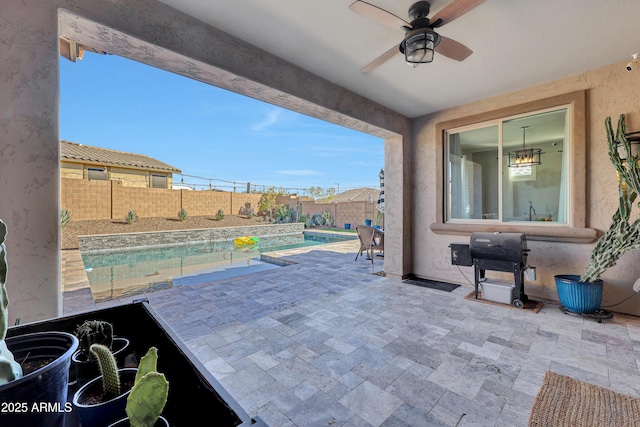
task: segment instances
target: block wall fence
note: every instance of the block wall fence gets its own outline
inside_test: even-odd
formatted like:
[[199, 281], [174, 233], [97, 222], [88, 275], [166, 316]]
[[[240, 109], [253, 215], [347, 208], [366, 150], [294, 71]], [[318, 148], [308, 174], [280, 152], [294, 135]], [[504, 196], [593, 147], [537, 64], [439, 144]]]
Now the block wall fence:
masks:
[[[363, 201], [359, 201], [332, 203], [318, 203], [313, 200], [302, 198], [295, 196], [278, 196], [277, 203], [288, 205], [294, 207], [301, 206], [301, 214], [306, 215], [322, 214], [325, 209], [331, 212], [336, 227], [343, 228], [345, 223], [351, 224], [352, 230], [356, 225], [363, 224], [365, 219], [370, 219], [375, 226], [378, 213], [375, 203], [370, 203]], [[381, 219], [379, 226], [384, 227], [384, 221]]]
[[[129, 210], [135, 210], [139, 217], [177, 217], [178, 212], [184, 208], [190, 216], [198, 216], [215, 215], [220, 208], [227, 214], [237, 215], [248, 201], [257, 213], [261, 194], [145, 188], [125, 186], [116, 181], [102, 181], [68, 178], [61, 178], [61, 208], [70, 211], [74, 220], [124, 219]], [[296, 208], [301, 207], [301, 214], [321, 214], [325, 210], [331, 212], [336, 227], [343, 228], [345, 223], [350, 223], [352, 228], [359, 224], [364, 224], [364, 219], [371, 219], [375, 225], [378, 212], [374, 203], [360, 202], [326, 203], [317, 203], [313, 200], [294, 196], [278, 196], [275, 202]]]
[[257, 210], [261, 194], [205, 191], [179, 190], [133, 187], [125, 186], [116, 181], [95, 181], [67, 178], [61, 178], [61, 209], [66, 209], [70, 211], [74, 220], [107, 219], [124, 219], [129, 210], [135, 210], [139, 217], [177, 217], [178, 212], [184, 208], [190, 216], [215, 215], [220, 208], [226, 214], [232, 214], [237, 215], [240, 209], [248, 202]]

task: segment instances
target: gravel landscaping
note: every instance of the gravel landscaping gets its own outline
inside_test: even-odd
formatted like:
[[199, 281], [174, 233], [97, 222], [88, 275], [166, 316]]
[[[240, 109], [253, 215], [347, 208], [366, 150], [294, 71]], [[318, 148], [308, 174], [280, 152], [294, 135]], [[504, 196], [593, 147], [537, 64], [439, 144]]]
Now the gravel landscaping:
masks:
[[140, 232], [196, 229], [245, 226], [260, 224], [265, 224], [262, 218], [257, 216], [250, 219], [244, 216], [234, 215], [226, 215], [222, 220], [218, 220], [214, 217], [206, 216], [199, 216], [189, 217], [184, 221], [180, 221], [176, 218], [139, 218], [134, 224], [128, 224], [122, 220], [73, 220], [61, 230], [61, 249], [78, 249], [78, 243], [77, 236], [86, 235], [133, 233]]

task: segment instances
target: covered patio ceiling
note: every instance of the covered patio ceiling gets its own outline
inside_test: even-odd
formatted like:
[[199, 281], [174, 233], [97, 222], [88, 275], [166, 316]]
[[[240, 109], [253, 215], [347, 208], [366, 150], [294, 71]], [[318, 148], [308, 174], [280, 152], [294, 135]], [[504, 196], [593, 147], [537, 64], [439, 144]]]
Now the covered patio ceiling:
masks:
[[[620, 62], [624, 65], [634, 53], [640, 52], [640, 38], [637, 28], [637, 18], [640, 14], [640, 3], [636, 0], [613, 0], [605, 2], [594, 0], [486, 1], [469, 12], [438, 29], [439, 33], [469, 47], [474, 53], [460, 63], [436, 53], [434, 62], [414, 68], [407, 66], [400, 53], [368, 74], [360, 70], [403, 39], [403, 30], [388, 27], [359, 15], [348, 8], [355, 0], [312, 1], [308, 0], [249, 0], [240, 2], [197, 0], [159, 0], [168, 5], [347, 89], [411, 118]], [[367, 0], [372, 4], [408, 21], [408, 9], [415, 1]], [[452, 0], [432, 0], [430, 16], [434, 16]]]

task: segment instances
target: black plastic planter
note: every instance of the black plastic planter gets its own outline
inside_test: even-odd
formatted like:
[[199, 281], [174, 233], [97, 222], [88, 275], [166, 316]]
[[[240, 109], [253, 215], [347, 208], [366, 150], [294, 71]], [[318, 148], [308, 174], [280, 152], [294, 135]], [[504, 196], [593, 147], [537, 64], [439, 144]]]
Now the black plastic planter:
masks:
[[[250, 418], [234, 399], [153, 310], [145, 300], [133, 303], [51, 320], [11, 327], [8, 331], [8, 336], [16, 336], [28, 333], [54, 330], [72, 333], [84, 320], [103, 320], [111, 323], [120, 336], [125, 336], [129, 339], [131, 352], [136, 353], [138, 360], [152, 345], [158, 349], [158, 371], [164, 374], [169, 382], [169, 395], [167, 403], [162, 414], [173, 427], [202, 425], [203, 419], [212, 420], [216, 427], [235, 426], [248, 427], [267, 426], [260, 418]], [[76, 411], [72, 411], [66, 418], [64, 427], [77, 427], [79, 423]], [[22, 425], [29, 426], [38, 424], [23, 423]], [[0, 426], [5, 426], [0, 417]]]
[[[72, 364], [75, 371], [75, 379], [77, 382], [77, 387], [81, 387], [89, 381], [101, 375], [100, 374], [97, 360], [87, 360], [83, 353], [79, 350], [72, 355]], [[121, 337], [114, 337], [111, 348], [119, 367], [123, 367], [125, 357], [130, 344], [128, 339]]]
[[65, 414], [71, 411], [71, 407], [67, 400], [68, 380], [71, 356], [78, 346], [78, 339], [70, 333], [62, 332], [38, 332], [7, 338], [5, 342], [17, 361], [34, 362], [51, 359], [55, 359], [41, 368], [5, 385], [0, 387], [0, 427], [29, 426], [60, 427], [65, 425]]
[[[101, 427], [112, 424], [126, 416], [125, 407], [130, 390], [127, 390], [118, 396], [108, 401], [96, 404], [85, 404], [81, 403], [86, 394], [99, 392], [102, 388], [102, 377], [100, 376], [90, 381], [81, 387], [73, 396], [73, 406], [82, 427]], [[120, 378], [121, 382], [130, 381], [132, 384], [138, 369], [133, 368], [125, 368], [119, 370]]]

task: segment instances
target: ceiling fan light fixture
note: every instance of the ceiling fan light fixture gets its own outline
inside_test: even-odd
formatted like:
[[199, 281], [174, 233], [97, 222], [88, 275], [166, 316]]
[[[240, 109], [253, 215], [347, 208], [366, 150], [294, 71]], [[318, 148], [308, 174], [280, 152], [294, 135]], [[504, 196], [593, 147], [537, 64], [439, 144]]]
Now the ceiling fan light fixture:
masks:
[[433, 61], [435, 47], [440, 43], [440, 36], [429, 28], [420, 28], [408, 33], [400, 45], [400, 52], [405, 55], [405, 59], [408, 65], [416, 66], [422, 63], [429, 63]]

